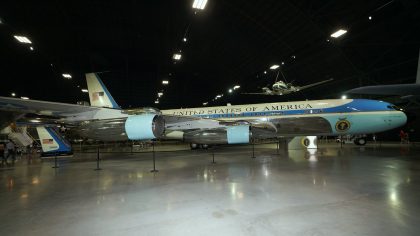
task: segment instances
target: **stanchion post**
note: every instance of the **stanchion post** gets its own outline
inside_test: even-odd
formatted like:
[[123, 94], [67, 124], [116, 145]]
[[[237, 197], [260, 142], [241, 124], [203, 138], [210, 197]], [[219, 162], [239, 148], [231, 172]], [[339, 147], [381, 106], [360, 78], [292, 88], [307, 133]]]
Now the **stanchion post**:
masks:
[[157, 168], [156, 170], [155, 158], [155, 154], [154, 143], [152, 140], [152, 148], [153, 162], [153, 170], [149, 171], [153, 173], [158, 172]]
[[55, 151], [54, 156], [54, 166], [51, 168], [59, 168], [58, 164], [57, 163], [57, 154]]
[[252, 158], [256, 158], [255, 155], [255, 141], [256, 140], [252, 139]]
[[210, 163], [215, 164], [216, 164], [215, 159], [214, 149], [212, 147], [212, 162]]
[[100, 157], [100, 148], [98, 144], [97, 151], [97, 156], [96, 160], [97, 164], [96, 162], [97, 165], [95, 169], [94, 168], [95, 171], [102, 170], [99, 165]]

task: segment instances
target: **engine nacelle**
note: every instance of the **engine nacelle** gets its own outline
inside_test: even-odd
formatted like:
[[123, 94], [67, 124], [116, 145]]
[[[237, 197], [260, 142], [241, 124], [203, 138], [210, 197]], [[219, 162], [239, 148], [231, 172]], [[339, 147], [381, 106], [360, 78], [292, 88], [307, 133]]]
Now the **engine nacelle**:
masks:
[[125, 132], [129, 140], [147, 140], [161, 137], [163, 133], [165, 128], [164, 119], [160, 116], [153, 114], [144, 114], [140, 115], [136, 115], [128, 117], [125, 123]]
[[249, 125], [240, 125], [238, 126], [230, 126], [223, 129], [198, 130], [196, 131], [188, 132], [184, 134], [184, 141], [187, 142], [199, 144], [232, 144], [249, 143], [251, 134], [250, 130]]

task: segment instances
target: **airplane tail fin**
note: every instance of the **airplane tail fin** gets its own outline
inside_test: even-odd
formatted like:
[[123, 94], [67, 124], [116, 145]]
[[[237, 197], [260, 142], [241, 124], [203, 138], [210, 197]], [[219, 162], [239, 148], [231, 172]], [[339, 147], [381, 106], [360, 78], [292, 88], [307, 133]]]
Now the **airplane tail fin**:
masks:
[[36, 128], [42, 148], [43, 153], [67, 153], [71, 152], [71, 146], [54, 128], [50, 127], [38, 126]]
[[86, 75], [87, 85], [89, 93], [90, 102], [91, 106], [100, 107], [106, 107], [118, 109], [120, 108], [111, 95], [100, 78], [97, 73], [87, 73]]

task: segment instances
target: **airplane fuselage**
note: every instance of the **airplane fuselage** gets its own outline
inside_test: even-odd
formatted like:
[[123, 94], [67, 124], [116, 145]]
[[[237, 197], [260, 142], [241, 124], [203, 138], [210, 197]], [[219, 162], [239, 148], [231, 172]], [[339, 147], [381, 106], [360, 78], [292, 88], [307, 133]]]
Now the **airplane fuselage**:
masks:
[[375, 133], [384, 131], [398, 127], [405, 124], [407, 118], [404, 113], [394, 108], [392, 104], [380, 101], [360, 99], [333, 100], [301, 101], [294, 102], [272, 103], [211, 107], [162, 110], [163, 115], [185, 116], [189, 116], [212, 119], [228, 122], [239, 121], [249, 122], [253, 127], [257, 127], [274, 132], [278, 136], [317, 135], [338, 135]]

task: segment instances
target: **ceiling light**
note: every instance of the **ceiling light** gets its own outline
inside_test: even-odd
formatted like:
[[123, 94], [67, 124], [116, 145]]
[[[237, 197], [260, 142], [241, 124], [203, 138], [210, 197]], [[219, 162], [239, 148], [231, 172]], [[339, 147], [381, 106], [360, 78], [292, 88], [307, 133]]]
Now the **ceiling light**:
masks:
[[27, 37], [23, 36], [14, 35], [14, 38], [20, 42], [21, 43], [27, 44], [31, 44], [32, 43]]
[[341, 29], [340, 29], [329, 36], [332, 36], [330, 37], [336, 38], [340, 37], [346, 33], [347, 33], [347, 30]]
[[341, 99], [345, 100], [346, 98], [347, 100], [347, 96], [346, 95], [342, 95]]
[[25, 100], [29, 100], [29, 98], [27, 97], [21, 97], [21, 99]]
[[275, 70], [275, 69], [279, 68], [279, 65], [275, 64], [270, 67], [271, 70]]
[[88, 89], [82, 89], [80, 90], [84, 93], [88, 93]]
[[63, 77], [67, 79], [71, 79], [73, 77], [69, 74], [62, 74]]
[[173, 59], [176, 60], [180, 60], [182, 56], [181, 54], [177, 53], [176, 52], [173, 56]]
[[235, 90], [240, 88], [240, 85], [236, 85], [232, 88]]
[[183, 39], [184, 42], [187, 42], [187, 38], [185, 36]]
[[267, 71], [264, 71], [264, 74], [267, 74]]
[[159, 97], [163, 96], [163, 92], [159, 92], [158, 94], [158, 98]]
[[207, 2], [207, 0], [194, 0], [192, 7], [196, 9], [201, 9], [202, 11], [205, 7]]
[[285, 63], [286, 62], [281, 62], [281, 65], [284, 65]]
[[294, 55], [291, 56], [293, 57], [291, 58], [296, 59], [296, 56]]
[[369, 16], [368, 19], [371, 20], [372, 20], [372, 16]]
[[30, 49], [32, 51], [35, 49], [31, 46]]
[[169, 81], [167, 80], [163, 80], [162, 83], [164, 85], [168, 85], [169, 83]]
[[0, 20], [0, 24], [3, 24], [3, 21], [1, 17]]
[[234, 91], [231, 89], [228, 90], [230, 94], [231, 93]]
[[158, 104], [159, 104], [159, 101], [157, 100], [153, 103]]
[[16, 93], [12, 92], [11, 95], [13, 97], [17, 96], [16, 95]]
[[224, 95], [222, 93], [221, 95], [217, 95], [216, 98], [220, 98]]
[[203, 106], [205, 106], [209, 103], [207, 102], [205, 102], [204, 101]]

